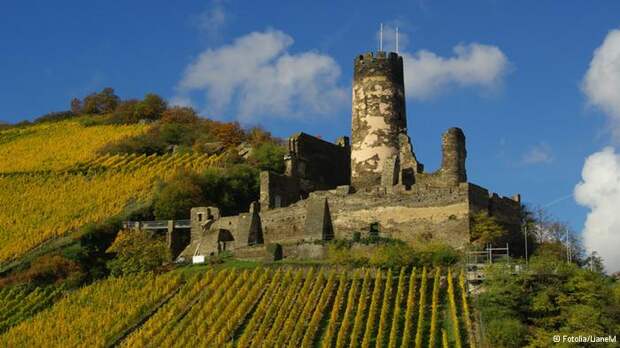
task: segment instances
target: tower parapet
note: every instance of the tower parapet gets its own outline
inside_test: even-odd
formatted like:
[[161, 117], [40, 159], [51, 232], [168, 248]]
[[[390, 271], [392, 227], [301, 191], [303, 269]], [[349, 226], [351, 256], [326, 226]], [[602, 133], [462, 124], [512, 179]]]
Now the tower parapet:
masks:
[[352, 125], [351, 148], [351, 164], [352, 184], [359, 187], [379, 184], [384, 162], [388, 159], [398, 155], [399, 151], [399, 134], [406, 133], [406, 116], [403, 68], [403, 58], [396, 53], [377, 52], [361, 54], [354, 59], [354, 75], [352, 93]]

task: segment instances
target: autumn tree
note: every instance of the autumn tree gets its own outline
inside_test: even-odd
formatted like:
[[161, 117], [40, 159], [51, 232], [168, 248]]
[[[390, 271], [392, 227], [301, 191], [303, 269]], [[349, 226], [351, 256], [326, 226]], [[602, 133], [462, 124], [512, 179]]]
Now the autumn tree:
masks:
[[138, 119], [156, 120], [160, 118], [165, 110], [167, 109], [167, 102], [163, 98], [156, 94], [152, 93], [147, 93], [143, 100], [136, 105], [135, 113], [135, 117]]
[[108, 267], [112, 276], [118, 276], [135, 273], [139, 273], [153, 271], [171, 260], [171, 255], [169, 250], [163, 237], [154, 236], [152, 233], [144, 230], [124, 230], [119, 232], [113, 243], [106, 251], [116, 256], [108, 263]]
[[175, 106], [170, 108], [169, 108], [162, 113], [161, 119], [161, 123], [172, 123], [193, 124], [197, 124], [200, 120], [196, 112], [193, 108], [189, 107], [183, 107]]
[[490, 216], [485, 212], [478, 212], [471, 217], [471, 241], [475, 244], [482, 246], [492, 243], [504, 236], [506, 232], [502, 226], [497, 221], [494, 217]]

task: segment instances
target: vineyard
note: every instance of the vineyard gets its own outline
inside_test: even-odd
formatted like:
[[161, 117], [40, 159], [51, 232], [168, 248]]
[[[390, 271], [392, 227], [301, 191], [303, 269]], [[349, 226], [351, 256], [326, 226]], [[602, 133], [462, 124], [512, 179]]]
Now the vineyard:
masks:
[[298, 268], [283, 267], [240, 270], [228, 268], [198, 272], [186, 275], [174, 272], [158, 276], [138, 276], [108, 279], [72, 293], [38, 315], [17, 325], [0, 337], [0, 346], [99, 346], [120, 345], [126, 347], [159, 346], [172, 347], [202, 346], [259, 347], [453, 347], [474, 346], [464, 281], [449, 270], [401, 270], [397, 272], [365, 269], [344, 272], [329, 268]]
[[15, 159], [14, 161], [1, 161], [0, 166], [0, 223], [0, 263], [13, 259], [52, 238], [65, 235], [88, 223], [100, 221], [120, 213], [130, 204], [136, 205], [149, 200], [154, 186], [159, 180], [167, 180], [179, 170], [197, 171], [219, 164], [219, 156], [209, 156], [200, 154], [130, 155], [95, 156], [95, 147], [116, 137], [127, 136], [142, 131], [143, 126], [112, 126], [80, 127], [79, 123], [63, 122], [57, 124], [41, 125], [20, 129], [13, 129], [0, 133], [0, 157]]
[[50, 123], [44, 123], [23, 128], [11, 128], [0, 132], [0, 159], [0, 173], [28, 172], [49, 170], [58, 171], [72, 166], [80, 162], [88, 161], [96, 157], [96, 153], [104, 144], [143, 133], [147, 130], [148, 126], [136, 124], [132, 125], [106, 125], [86, 127], [75, 121], [62, 121]]
[[16, 324], [30, 317], [49, 306], [57, 299], [61, 296], [62, 289], [58, 288], [50, 287], [43, 288], [39, 287], [32, 289], [23, 287], [5, 287], [0, 290], [0, 334]]

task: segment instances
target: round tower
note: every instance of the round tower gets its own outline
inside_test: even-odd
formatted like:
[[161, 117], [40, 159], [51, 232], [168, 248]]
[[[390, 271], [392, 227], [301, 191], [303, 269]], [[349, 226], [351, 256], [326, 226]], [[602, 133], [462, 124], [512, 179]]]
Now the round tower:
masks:
[[465, 163], [467, 154], [466, 147], [466, 140], [463, 131], [459, 128], [454, 127], [447, 130], [442, 137], [442, 165], [440, 171], [446, 183], [450, 185], [456, 185], [463, 182], [467, 182], [466, 168]]
[[384, 161], [399, 154], [399, 133], [406, 133], [406, 118], [403, 67], [403, 58], [396, 53], [377, 52], [360, 55], [354, 61], [354, 77], [352, 89], [352, 123], [351, 146], [351, 176], [352, 184], [357, 187], [363, 187], [379, 184]]

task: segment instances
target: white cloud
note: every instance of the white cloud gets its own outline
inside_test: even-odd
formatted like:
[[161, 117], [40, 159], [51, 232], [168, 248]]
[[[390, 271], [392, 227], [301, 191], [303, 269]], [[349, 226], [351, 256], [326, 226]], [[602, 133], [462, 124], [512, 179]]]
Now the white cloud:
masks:
[[586, 160], [582, 172], [582, 181], [575, 188], [575, 198], [578, 203], [591, 209], [588, 214], [583, 232], [584, 245], [588, 251], [597, 251], [603, 259], [607, 272], [613, 272], [620, 271], [620, 254], [617, 249], [620, 245], [620, 214], [617, 213], [620, 206], [620, 154], [615, 153], [613, 147], [606, 147], [602, 151], [592, 154]]
[[[575, 186], [575, 198], [578, 203], [589, 208], [583, 232], [584, 244], [588, 251], [597, 251], [603, 258], [606, 269], [610, 272], [620, 271], [620, 254], [617, 250], [620, 245], [620, 216], [617, 211], [620, 206], [620, 154], [616, 153], [613, 147], [606, 147], [602, 151], [594, 153], [587, 158], [582, 170], [582, 181]], [[612, 30], [607, 35], [601, 46], [596, 49], [587, 71], [582, 82], [582, 89], [590, 104], [599, 108], [608, 116], [612, 132], [616, 139], [620, 140], [620, 30]]]
[[223, 1], [215, 0], [208, 6], [206, 10], [199, 14], [194, 18], [195, 25], [202, 30], [211, 38], [217, 37], [228, 20], [228, 16], [225, 10], [223, 5]]
[[582, 83], [582, 88], [587, 97], [590, 104], [600, 108], [609, 116], [611, 123], [613, 133], [618, 141], [620, 138], [620, 29], [609, 31], [602, 45], [595, 50], [594, 54]]
[[406, 92], [409, 97], [424, 100], [435, 96], [441, 92], [454, 86], [463, 87], [481, 87], [487, 89], [492, 89], [498, 86], [509, 69], [510, 64], [506, 56], [498, 47], [476, 43], [466, 45], [460, 44], [453, 48], [455, 56], [446, 58], [426, 50], [421, 50], [413, 54], [403, 53], [405, 68], [405, 74]]
[[186, 69], [184, 75], [178, 86], [179, 97], [186, 97], [190, 93], [198, 91], [206, 94], [207, 110], [216, 113], [222, 112], [231, 106], [242, 121], [251, 121], [258, 117], [265, 116], [287, 117], [307, 115], [326, 114], [334, 112], [344, 105], [348, 98], [347, 90], [338, 85], [338, 80], [341, 73], [340, 68], [332, 57], [314, 52], [306, 52], [291, 54], [287, 50], [294, 42], [292, 37], [280, 31], [269, 30], [262, 32], [254, 32], [238, 38], [231, 44], [205, 51], [192, 63]]
[[521, 159], [521, 163], [526, 165], [533, 164], [539, 164], [548, 163], [552, 162], [553, 158], [552, 151], [551, 147], [545, 143], [540, 143], [540, 144], [533, 146], [525, 153], [523, 155]]

